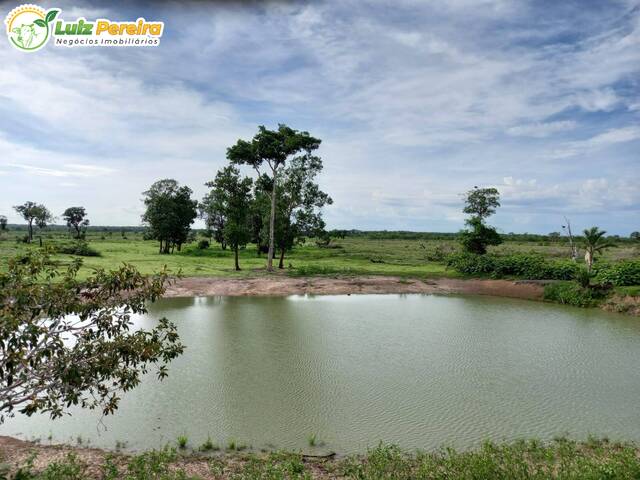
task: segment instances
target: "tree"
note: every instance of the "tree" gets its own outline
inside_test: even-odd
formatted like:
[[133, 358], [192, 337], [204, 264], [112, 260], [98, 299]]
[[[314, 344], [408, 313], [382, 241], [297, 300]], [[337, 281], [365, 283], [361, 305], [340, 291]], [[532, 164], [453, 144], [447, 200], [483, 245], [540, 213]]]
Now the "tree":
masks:
[[306, 154], [292, 159], [288, 167], [283, 170], [277, 191], [277, 206], [278, 220], [275, 231], [275, 245], [280, 254], [279, 263], [279, 269], [284, 268], [284, 261], [285, 253], [291, 250], [295, 244], [303, 242], [307, 236], [317, 237], [322, 235], [325, 226], [320, 209], [326, 205], [334, 203], [328, 194], [320, 190], [319, 186], [314, 180], [323, 169], [322, 160], [318, 157], [310, 154]]
[[151, 238], [159, 239], [160, 245], [159, 252], [166, 254], [172, 253], [175, 246], [180, 251], [182, 244], [187, 240], [191, 225], [197, 216], [197, 210], [198, 202], [191, 199], [192, 191], [188, 186], [180, 186], [176, 180], [170, 179], [163, 179], [154, 183], [148, 191], [143, 192], [146, 210], [142, 217], [143, 222], [149, 225]]
[[[640, 239], [640, 232], [636, 231], [635, 231], [630, 234], [630, 238], [633, 240], [639, 241]], [[6, 224], [6, 221], [5, 222]]]
[[167, 375], [167, 364], [184, 351], [174, 326], [164, 317], [153, 330], [132, 329], [131, 316], [146, 313], [147, 302], [156, 300], [162, 293], [169, 274], [163, 271], [151, 277], [142, 276], [133, 266], [125, 264], [117, 270], [108, 272], [100, 269], [82, 283], [76, 278], [82, 261], [76, 259], [63, 271], [56, 270], [47, 253], [37, 251], [10, 260], [7, 271], [0, 274], [0, 400], [0, 422], [17, 411], [29, 415], [38, 412], [47, 412], [53, 418], [63, 416], [73, 404], [88, 408], [100, 408], [105, 415], [117, 410], [120, 393], [135, 388], [151, 365], [156, 365], [158, 377], [162, 379]]
[[500, 206], [499, 193], [496, 188], [480, 188], [475, 185], [474, 189], [468, 191], [466, 194], [465, 206], [463, 212], [472, 216], [479, 218], [483, 221], [487, 218], [495, 213], [496, 208]]
[[567, 230], [568, 235], [570, 248], [572, 260], [575, 262], [577, 261], [578, 254], [576, 245], [573, 238], [570, 220], [565, 216], [564, 218], [565, 218], [566, 225], [562, 225], [562, 228]]
[[37, 204], [31, 201], [28, 201], [21, 205], [13, 207], [27, 222], [28, 226], [28, 242], [30, 243], [33, 239], [33, 226], [34, 222], [40, 228], [45, 228], [48, 222], [51, 222], [54, 218], [47, 208], [42, 204]]
[[240, 140], [233, 146], [227, 149], [227, 157], [232, 163], [240, 165], [244, 164], [249, 165], [255, 169], [259, 176], [262, 176], [261, 169], [266, 164], [270, 172], [271, 190], [268, 194], [271, 202], [269, 224], [269, 246], [267, 260], [267, 267], [268, 271], [273, 271], [273, 260], [275, 248], [275, 224], [278, 177], [281, 168], [285, 166], [287, 159], [302, 152], [310, 153], [319, 147], [321, 140], [310, 136], [308, 132], [295, 130], [280, 123], [277, 130], [268, 130], [263, 126], [259, 126], [259, 131], [251, 141]]
[[548, 237], [550, 241], [556, 242], [560, 239], [561, 235], [560, 232], [552, 232], [548, 234]]
[[0, 215], [0, 231], [5, 231], [7, 228], [7, 223], [8, 221], [6, 216], [2, 215]]
[[239, 169], [231, 165], [220, 170], [213, 181], [205, 184], [212, 189], [208, 196], [208, 201], [215, 206], [216, 211], [225, 219], [222, 230], [223, 238], [234, 252], [235, 262], [235, 270], [239, 271], [239, 248], [246, 245], [251, 238], [250, 216], [252, 180], [247, 177], [241, 178]]
[[198, 206], [200, 218], [204, 219], [207, 230], [211, 232], [213, 237], [216, 242], [220, 243], [222, 249], [226, 250], [227, 245], [224, 235], [224, 230], [226, 219], [224, 215], [223, 206], [218, 203], [217, 198], [211, 191], [210, 193], [206, 195]]
[[67, 226], [69, 230], [73, 229], [75, 232], [75, 238], [79, 239], [84, 236], [86, 229], [90, 222], [86, 217], [86, 212], [84, 207], [68, 207], [64, 212], [62, 216], [65, 221]]
[[602, 253], [605, 249], [615, 246], [614, 244], [605, 238], [606, 232], [595, 226], [583, 231], [584, 241], [583, 245], [585, 249], [585, 261], [588, 271], [591, 272], [593, 263], [595, 259], [595, 255], [598, 253]]
[[466, 193], [465, 206], [462, 211], [472, 216], [464, 222], [471, 228], [462, 230], [460, 238], [463, 247], [466, 251], [477, 254], [485, 254], [489, 245], [498, 245], [502, 243], [502, 239], [494, 227], [489, 226], [485, 224], [485, 220], [495, 212], [500, 205], [498, 189], [492, 188], [480, 188], [476, 187]]

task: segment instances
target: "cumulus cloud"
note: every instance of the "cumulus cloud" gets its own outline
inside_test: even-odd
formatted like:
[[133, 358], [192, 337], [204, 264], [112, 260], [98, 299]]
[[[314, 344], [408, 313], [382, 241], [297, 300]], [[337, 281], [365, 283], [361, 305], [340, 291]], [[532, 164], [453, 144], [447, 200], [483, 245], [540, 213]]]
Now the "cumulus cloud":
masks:
[[[0, 192], [0, 212], [28, 195], [42, 199], [47, 191], [58, 203], [77, 203], [73, 195], [84, 194], [88, 208], [95, 212], [93, 223], [138, 224], [140, 192], [157, 178], [174, 177], [203, 195], [203, 185], [225, 161], [226, 146], [252, 135], [259, 124], [274, 126], [280, 121], [311, 132], [324, 140], [320, 152], [326, 164], [322, 184], [336, 202], [326, 213], [329, 226], [343, 227], [457, 230], [461, 226], [460, 193], [477, 184], [502, 186], [506, 209], [495, 218], [507, 230], [529, 211], [530, 230], [547, 228], [544, 218], [534, 216], [549, 209], [588, 204], [594, 223], [616, 220], [618, 230], [628, 229], [639, 209], [632, 181], [637, 181], [638, 99], [637, 77], [640, 72], [640, 13], [632, 4], [612, 3], [602, 8], [569, 2], [550, 6], [531, 1], [517, 3], [499, 0], [434, 2], [399, 0], [392, 11], [377, 1], [260, 2], [124, 3], [95, 10], [88, 2], [59, 3], [66, 16], [129, 18], [165, 18], [168, 32], [155, 49], [63, 49], [52, 47], [28, 56], [8, 48], [0, 50], [0, 173], [6, 186]], [[59, 191], [50, 179], [62, 178], [78, 187]]]

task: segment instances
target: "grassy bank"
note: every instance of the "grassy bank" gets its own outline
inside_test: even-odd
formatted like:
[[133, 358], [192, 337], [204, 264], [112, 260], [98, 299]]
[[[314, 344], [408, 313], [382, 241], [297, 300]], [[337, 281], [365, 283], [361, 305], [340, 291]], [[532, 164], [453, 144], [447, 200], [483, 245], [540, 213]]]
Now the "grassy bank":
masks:
[[[285, 273], [293, 275], [343, 274], [352, 275], [390, 275], [414, 277], [462, 276], [454, 270], [446, 266], [446, 256], [459, 250], [459, 244], [454, 238], [433, 240], [417, 238], [381, 238], [357, 236], [334, 240], [329, 248], [320, 248], [312, 241], [297, 247], [285, 257]], [[81, 275], [86, 275], [94, 268], [99, 267], [109, 269], [117, 267], [123, 262], [131, 263], [144, 273], [152, 273], [166, 265], [173, 271], [181, 270], [184, 276], [239, 277], [261, 275], [265, 264], [265, 255], [258, 256], [255, 245], [248, 246], [240, 252], [241, 272], [234, 272], [232, 253], [215, 244], [204, 250], [197, 249], [197, 241], [183, 247], [183, 251], [168, 255], [159, 255], [157, 242], [143, 239], [142, 232], [92, 231], [87, 236], [88, 244], [99, 256], [83, 256], [84, 265]], [[503, 255], [522, 253], [541, 255], [549, 259], [567, 259], [569, 249], [563, 242], [521, 241], [508, 240], [503, 244], [490, 250], [492, 254]], [[20, 241], [25, 233], [16, 229], [0, 235], [0, 269], [10, 256], [38, 247], [38, 237], [31, 246]], [[628, 243], [624, 243], [605, 252], [603, 261], [640, 258], [640, 246]], [[65, 232], [53, 231], [40, 234], [43, 245], [61, 250], [73, 243]], [[71, 260], [75, 255], [59, 253], [55, 258], [63, 265]]]
[[[181, 453], [175, 449], [168, 448], [135, 456], [118, 455], [95, 451], [60, 451], [52, 457], [45, 449], [54, 447], [33, 447], [32, 453], [22, 461], [3, 464], [1, 475], [22, 480], [52, 480], [117, 479], [140, 480], [153, 479], [174, 480], [190, 478], [199, 479], [326, 479], [333, 478], [356, 479], [509, 479], [627, 479], [640, 478], [640, 453], [639, 446], [592, 439], [585, 442], [558, 439], [548, 444], [533, 440], [499, 444], [486, 443], [476, 450], [462, 452], [447, 448], [431, 452], [405, 452], [393, 446], [382, 444], [363, 455], [343, 458], [314, 458], [290, 452], [216, 454], [207, 456]], [[38, 459], [44, 453], [55, 459], [43, 462]]]

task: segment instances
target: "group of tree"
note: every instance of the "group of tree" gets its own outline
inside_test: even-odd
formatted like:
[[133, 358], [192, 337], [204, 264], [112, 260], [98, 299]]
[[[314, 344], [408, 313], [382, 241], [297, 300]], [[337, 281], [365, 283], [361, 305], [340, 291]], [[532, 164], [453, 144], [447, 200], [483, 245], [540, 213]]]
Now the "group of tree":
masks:
[[[280, 125], [274, 131], [260, 126], [256, 135], [250, 140], [238, 140], [236, 144], [227, 149], [228, 164], [219, 170], [214, 179], [204, 184], [211, 189], [199, 204], [191, 198], [192, 190], [169, 179], [157, 182], [144, 194], [145, 212], [142, 220], [149, 226], [152, 237], [160, 241], [160, 253], [171, 253], [175, 245], [178, 250], [187, 237], [191, 225], [199, 212], [212, 236], [225, 250], [228, 246], [234, 253], [235, 268], [239, 271], [239, 250], [249, 243], [256, 243], [258, 254], [267, 252], [267, 269], [272, 270], [275, 253], [279, 254], [279, 268], [284, 268], [285, 253], [309, 236], [322, 236], [325, 228], [320, 209], [333, 201], [328, 194], [322, 191], [315, 180], [323, 168], [322, 160], [314, 154], [321, 141], [304, 131], [295, 130], [285, 125]], [[255, 178], [243, 175], [240, 168], [243, 164], [255, 170]]]
[[[32, 201], [28, 201], [23, 204], [15, 206], [14, 209], [27, 223], [28, 234], [27, 235], [27, 242], [31, 243], [33, 239], [34, 229], [34, 225], [41, 229], [46, 228], [55, 218], [46, 206]], [[63, 212], [62, 217], [65, 221], [68, 228], [75, 238], [79, 239], [84, 237], [86, 229], [90, 222], [86, 217], [86, 211], [84, 207], [69, 207]], [[2, 216], [0, 219], [0, 229], [5, 230], [7, 223], [6, 217]]]

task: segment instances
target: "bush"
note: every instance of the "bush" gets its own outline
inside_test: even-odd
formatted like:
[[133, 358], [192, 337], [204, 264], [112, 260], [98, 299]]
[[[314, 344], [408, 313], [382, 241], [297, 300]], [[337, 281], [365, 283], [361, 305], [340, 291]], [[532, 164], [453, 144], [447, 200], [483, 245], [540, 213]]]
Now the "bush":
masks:
[[473, 218], [467, 221], [467, 223], [471, 228], [463, 231], [460, 234], [460, 241], [465, 251], [477, 254], [485, 254], [487, 250], [487, 246], [494, 245], [499, 245], [502, 243], [502, 239], [495, 229], [494, 227], [488, 226], [483, 224], [481, 219], [477, 218]]
[[210, 246], [210, 244], [208, 240], [206, 239], [200, 239], [202, 240], [198, 241], [197, 248], [201, 250], [204, 250], [209, 248]]
[[90, 247], [87, 243], [83, 241], [79, 241], [72, 244], [67, 244], [57, 245], [55, 249], [57, 253], [67, 254], [81, 256], [92, 257], [96, 257], [101, 256], [100, 252]]
[[571, 261], [550, 261], [539, 255], [529, 254], [514, 254], [505, 256], [487, 255], [478, 255], [470, 253], [459, 253], [448, 256], [447, 266], [467, 275], [489, 275], [495, 278], [512, 276], [530, 279], [547, 279], [568, 280], [573, 279], [579, 270], [578, 265]]
[[597, 265], [596, 270], [596, 279], [598, 283], [616, 286], [627, 286], [640, 285], [640, 260], [627, 260], [612, 264]]
[[574, 282], [568, 283], [563, 282], [546, 285], [544, 289], [544, 299], [558, 303], [581, 307], [592, 307], [598, 304], [598, 296], [596, 292], [589, 288], [585, 288]]

